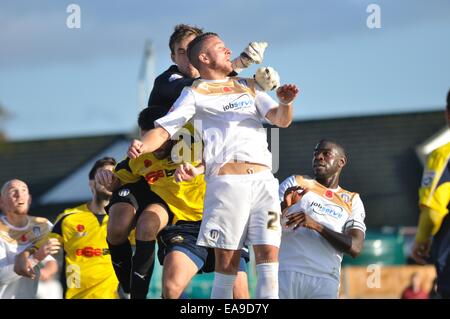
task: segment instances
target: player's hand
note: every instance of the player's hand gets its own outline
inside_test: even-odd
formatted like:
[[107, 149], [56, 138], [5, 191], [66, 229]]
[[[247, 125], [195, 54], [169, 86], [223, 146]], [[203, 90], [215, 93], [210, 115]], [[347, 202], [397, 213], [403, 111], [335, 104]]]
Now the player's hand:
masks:
[[58, 253], [61, 247], [61, 245], [58, 239], [56, 238], [49, 238], [33, 255], [33, 256], [36, 260], [41, 261], [46, 257], [49, 255], [53, 255]]
[[254, 76], [256, 83], [260, 86], [262, 90], [266, 91], [270, 91], [276, 89], [280, 84], [280, 79], [279, 75], [277, 71], [271, 67], [262, 67], [258, 68]]
[[303, 227], [315, 230], [317, 229], [317, 222], [304, 212], [296, 212], [294, 213], [288, 213], [286, 216], [287, 221], [286, 222], [286, 226], [287, 228], [292, 227], [294, 231], [295, 230], [300, 227]]
[[250, 63], [254, 63], [258, 64], [262, 63], [264, 56], [265, 49], [267, 48], [268, 44], [267, 42], [252, 42], [248, 44], [248, 45], [240, 55], [245, 59], [250, 61]]
[[430, 241], [423, 243], [414, 242], [412, 250], [411, 256], [418, 264], [423, 265], [427, 264], [427, 262], [426, 258], [429, 258], [430, 246]]
[[14, 272], [19, 275], [25, 277], [33, 279], [35, 278], [34, 265], [32, 261], [29, 257], [29, 255], [24, 252], [19, 254], [15, 256]]
[[132, 159], [134, 159], [138, 157], [143, 153], [144, 149], [144, 144], [139, 140], [133, 140], [130, 145], [128, 149], [127, 155]]
[[258, 64], [262, 63], [264, 56], [264, 52], [269, 43], [265, 42], [251, 42], [242, 52], [239, 57], [235, 58], [232, 62], [233, 70], [238, 73], [243, 69], [248, 67], [254, 63]]
[[184, 163], [177, 167], [177, 168], [174, 174], [175, 178], [176, 181], [179, 182], [184, 181], [188, 181], [201, 174], [201, 170], [189, 163]]
[[110, 170], [102, 168], [97, 170], [95, 177], [95, 182], [98, 184], [103, 186], [106, 190], [110, 192], [114, 191], [114, 187], [116, 184], [118, 180], [114, 173]]
[[286, 208], [290, 207], [293, 203], [293, 196], [296, 191], [303, 189], [299, 186], [294, 186], [287, 188], [284, 194], [284, 200], [285, 206]]
[[280, 103], [285, 104], [290, 104], [294, 101], [297, 96], [299, 92], [299, 91], [296, 85], [292, 84], [285, 84], [277, 89], [276, 93]]

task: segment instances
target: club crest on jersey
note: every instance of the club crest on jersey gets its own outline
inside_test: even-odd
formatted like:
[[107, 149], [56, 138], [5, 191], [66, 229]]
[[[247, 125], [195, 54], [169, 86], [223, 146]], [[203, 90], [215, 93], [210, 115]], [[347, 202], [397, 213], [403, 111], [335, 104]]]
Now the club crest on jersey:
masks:
[[34, 235], [37, 237], [39, 237], [41, 235], [41, 231], [39, 226], [34, 226], [32, 230]]
[[213, 230], [210, 230], [209, 235], [210, 239], [214, 241], [217, 241], [219, 237], [219, 231], [215, 229], [211, 229]]
[[147, 168], [151, 166], [152, 165], [152, 161], [147, 159], [144, 161], [144, 166]]
[[118, 193], [119, 196], [121, 197], [125, 197], [130, 194], [130, 190], [126, 188], [121, 190]]
[[427, 170], [426, 170], [423, 175], [423, 177], [421, 183], [421, 187], [429, 187], [432, 183], [435, 177], [435, 171]]
[[350, 197], [349, 195], [345, 193], [341, 193], [340, 195], [343, 201], [346, 203], [350, 202]]

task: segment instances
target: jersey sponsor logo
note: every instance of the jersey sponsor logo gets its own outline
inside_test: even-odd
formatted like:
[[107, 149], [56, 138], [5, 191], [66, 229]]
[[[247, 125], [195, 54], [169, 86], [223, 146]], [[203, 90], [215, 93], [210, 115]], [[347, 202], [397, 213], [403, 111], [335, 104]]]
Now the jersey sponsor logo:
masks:
[[239, 96], [239, 97], [227, 104], [222, 106], [224, 111], [234, 110], [238, 110], [251, 107], [254, 103], [253, 99], [251, 98], [246, 94], [243, 94]]
[[339, 206], [331, 204], [326, 204], [324, 205], [320, 203], [316, 202], [313, 201], [310, 205], [311, 208], [312, 206], [312, 211], [317, 214], [322, 216], [327, 215], [336, 219], [340, 219], [342, 216], [343, 209]]
[[421, 187], [427, 187], [431, 186], [432, 183], [435, 177], [436, 171], [426, 170], [423, 175], [422, 181], [421, 183]]
[[146, 174], [145, 178], [149, 184], [153, 184], [160, 178], [165, 177], [164, 172], [163, 170], [159, 170], [157, 171], [153, 171]]
[[125, 189], [121, 189], [118, 193], [119, 196], [121, 197], [125, 197], [130, 194], [130, 190], [126, 188]]
[[183, 76], [179, 74], [173, 74], [169, 77], [168, 81], [171, 82], [176, 80], [179, 79], [183, 78]]
[[99, 248], [87, 247], [83, 247], [85, 248], [78, 249], [76, 250], [76, 254], [77, 256], [92, 257], [98, 257], [103, 256], [111, 254], [110, 253], [108, 248]]

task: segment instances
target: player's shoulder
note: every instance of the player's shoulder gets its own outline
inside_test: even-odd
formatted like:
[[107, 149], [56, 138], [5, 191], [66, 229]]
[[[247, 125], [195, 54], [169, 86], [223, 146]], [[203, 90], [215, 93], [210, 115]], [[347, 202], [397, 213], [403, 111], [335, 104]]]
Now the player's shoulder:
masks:
[[359, 193], [347, 190], [341, 187], [340, 187], [338, 191], [336, 192], [342, 199], [345, 203], [354, 203], [358, 201], [361, 201], [359, 194]]
[[168, 69], [159, 75], [155, 80], [155, 82], [172, 82], [172, 81], [184, 78], [186, 77], [181, 73], [176, 65], [171, 65]]
[[314, 179], [306, 175], [292, 175], [291, 179], [292, 178], [298, 186], [305, 187], [311, 187], [315, 184]]
[[88, 207], [86, 203], [85, 203], [78, 206], [72, 208], [68, 208], [58, 215], [56, 219], [55, 224], [72, 215], [85, 213], [90, 212]]
[[430, 159], [443, 158], [447, 159], [450, 155], [450, 142], [447, 143], [435, 149], [430, 155]]

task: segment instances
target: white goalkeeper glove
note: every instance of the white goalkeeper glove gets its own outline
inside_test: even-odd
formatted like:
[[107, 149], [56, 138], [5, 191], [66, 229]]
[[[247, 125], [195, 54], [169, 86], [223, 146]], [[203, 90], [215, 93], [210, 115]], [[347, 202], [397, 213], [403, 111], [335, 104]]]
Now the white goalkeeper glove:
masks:
[[252, 63], [260, 64], [263, 60], [265, 48], [268, 46], [268, 42], [251, 42], [244, 50], [239, 57], [235, 58], [232, 62], [233, 70], [238, 73], [243, 69], [249, 67]]
[[254, 76], [254, 78], [256, 82], [262, 90], [266, 91], [270, 91], [275, 89], [279, 87], [280, 83], [280, 79], [279, 75], [277, 71], [271, 67], [261, 67], [259, 68], [258, 68]]

